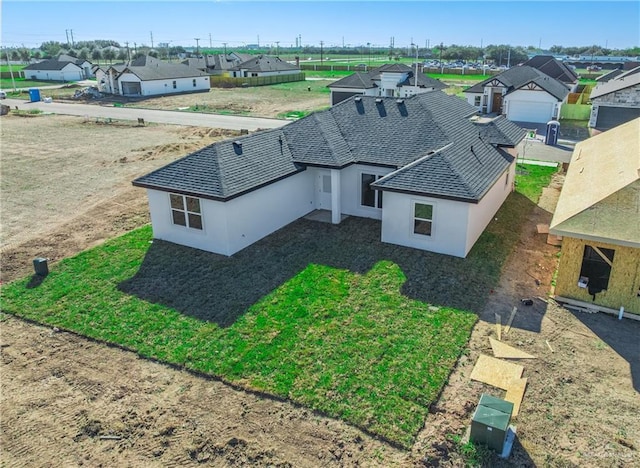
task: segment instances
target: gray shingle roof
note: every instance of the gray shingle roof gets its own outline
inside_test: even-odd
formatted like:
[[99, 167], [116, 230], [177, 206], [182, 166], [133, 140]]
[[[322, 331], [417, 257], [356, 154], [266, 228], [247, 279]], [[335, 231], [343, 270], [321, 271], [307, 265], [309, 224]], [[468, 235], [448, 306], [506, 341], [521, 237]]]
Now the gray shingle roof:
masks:
[[495, 76], [489, 78], [465, 90], [468, 93], [482, 93], [486, 85], [495, 79], [502, 83], [507, 89], [507, 94], [515, 91], [530, 83], [534, 83], [546, 91], [560, 101], [564, 100], [570, 90], [561, 82], [530, 66], [515, 66]]
[[524, 66], [530, 66], [539, 70], [547, 75], [564, 83], [569, 83], [567, 84], [575, 83], [578, 79], [577, 74], [570, 68], [567, 65], [551, 56], [545, 55], [538, 55], [521, 64]]
[[23, 70], [61, 70], [70, 64], [79, 69], [81, 69], [81, 67], [75, 63], [67, 61], [61, 61], [53, 59], [49, 59], [51, 60], [46, 60], [36, 63], [31, 64], [23, 68]]
[[[404, 64], [385, 64], [380, 67], [371, 69], [367, 72], [355, 72], [354, 74], [347, 76], [328, 85], [329, 88], [347, 88], [366, 89], [373, 88], [378, 86], [376, 82], [381, 80], [381, 73], [401, 73], [409, 75], [399, 86], [415, 86], [415, 81], [414, 77], [415, 73], [414, 69]], [[433, 88], [437, 90], [443, 89], [449, 86], [436, 79], [430, 77], [423, 73], [418, 73], [418, 86], [421, 87]]]
[[208, 76], [208, 74], [179, 63], [167, 63], [150, 56], [141, 56], [133, 61], [122, 70], [118, 70], [122, 73], [130, 72], [135, 75], [143, 81], [149, 81], [165, 79], [184, 78], [189, 78], [201, 76]]
[[593, 100], [612, 93], [628, 88], [640, 85], [640, 66], [633, 69], [628, 71], [627, 71], [612, 79], [606, 82], [598, 84], [592, 91], [590, 95], [590, 99]]
[[[315, 113], [276, 130], [252, 134], [242, 139], [242, 154], [237, 154], [238, 147], [231, 141], [215, 143], [182, 159], [135, 180], [134, 185], [166, 191], [171, 191], [220, 200], [230, 199], [303, 170], [308, 165], [339, 168], [356, 163], [401, 168], [375, 184], [380, 190], [393, 190], [477, 202], [509, 166], [509, 156], [495, 148], [488, 140], [480, 138], [478, 127], [469, 119], [477, 110], [461, 99], [436, 91], [403, 99], [366, 97], [350, 98], [325, 111]], [[517, 136], [510, 123], [497, 122], [495, 131], [511, 144], [516, 144]]]
[[509, 146], [514, 147], [520, 142], [526, 133], [526, 131], [521, 127], [512, 122], [502, 115], [488, 122], [484, 122], [478, 121], [474, 122], [477, 126], [480, 137], [485, 140], [494, 145], [503, 146]]
[[280, 59], [279, 57], [264, 55], [257, 55], [233, 67], [232, 70], [246, 70], [254, 72], [290, 71], [295, 70], [300, 70], [298, 67]]
[[275, 129], [232, 140], [215, 143], [135, 180], [133, 184], [137, 186], [221, 200], [227, 200], [270, 183], [304, 170], [303, 166], [295, 163], [291, 153], [285, 141], [282, 129]]

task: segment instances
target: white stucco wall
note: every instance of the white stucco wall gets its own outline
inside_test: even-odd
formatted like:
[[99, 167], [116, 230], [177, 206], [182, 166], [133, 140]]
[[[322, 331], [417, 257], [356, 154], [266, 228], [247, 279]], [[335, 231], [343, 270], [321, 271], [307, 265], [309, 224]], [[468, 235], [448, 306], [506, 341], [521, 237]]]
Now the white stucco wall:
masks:
[[[381, 240], [388, 243], [405, 246], [428, 251], [462, 257], [466, 255], [467, 228], [469, 204], [455, 201], [390, 192], [385, 192], [382, 214], [382, 233]], [[432, 236], [425, 236], [414, 233], [414, 202], [433, 205]]]
[[84, 79], [82, 70], [74, 64], [69, 63], [61, 70], [24, 70], [25, 79], [32, 79], [33, 76], [35, 80], [51, 81], [79, 81]]
[[[146, 96], [201, 91], [210, 89], [210, 80], [208, 76], [201, 76], [189, 78], [181, 78], [161, 80], [156, 80], [142, 81], [135, 75], [131, 73], [124, 73], [118, 78], [119, 92], [122, 93], [122, 82], [137, 82], [141, 83], [141, 95]], [[196, 81], [196, 86], [192, 86], [194, 78]], [[176, 88], [174, 89], [173, 84], [174, 80], [176, 83]]]
[[[382, 176], [392, 172], [390, 168], [375, 167], [363, 165], [352, 165], [341, 170], [341, 208], [343, 214], [368, 218], [381, 219], [382, 215], [382, 210], [373, 207], [363, 206], [360, 204], [361, 192], [361, 174], [364, 173]], [[383, 197], [383, 207], [386, 202], [385, 193]]]
[[147, 189], [154, 238], [172, 242], [224, 255], [232, 255], [237, 252], [308, 213], [314, 209], [314, 181], [311, 171], [305, 171], [263, 188], [226, 202], [200, 199], [203, 227], [203, 231], [173, 224], [170, 209], [169, 193]]
[[508, 171], [506, 171], [478, 203], [469, 205], [466, 242], [465, 249], [465, 257], [491, 221], [508, 196], [513, 191], [515, 175], [515, 166], [516, 164], [515, 159]]

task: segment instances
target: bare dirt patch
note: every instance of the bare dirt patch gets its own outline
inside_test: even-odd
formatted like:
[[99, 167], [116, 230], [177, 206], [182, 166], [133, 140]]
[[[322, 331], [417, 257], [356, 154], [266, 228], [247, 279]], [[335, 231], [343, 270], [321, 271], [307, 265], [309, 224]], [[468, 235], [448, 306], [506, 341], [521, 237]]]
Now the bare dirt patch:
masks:
[[78, 117], [60, 116], [40, 116], [29, 119], [9, 115], [2, 118], [2, 148], [1, 157], [2, 177], [0, 186], [2, 203], [0, 240], [2, 244], [2, 281], [8, 281], [27, 274], [31, 268], [31, 260], [39, 255], [54, 262], [109, 238], [145, 224], [149, 221], [145, 190], [133, 188], [130, 181], [141, 175], [215, 141], [237, 133], [217, 129], [156, 125], [141, 126], [127, 122], [108, 123]]
[[[0, 464], [11, 466], [187, 466], [205, 463], [220, 466], [463, 466], [465, 462], [451, 436], [465, 432], [482, 391], [501, 396], [501, 391], [468, 379], [479, 354], [491, 354], [488, 337], [495, 336], [494, 313], [500, 313], [504, 324], [514, 305], [519, 307], [510, 331], [501, 340], [538, 357], [523, 363], [528, 386], [517, 421], [518, 439], [510, 461], [490, 460], [489, 466], [640, 466], [640, 363], [640, 324], [627, 320], [620, 322], [611, 316], [574, 313], [544, 300], [551, 289], [558, 249], [545, 243], [546, 235], [536, 234], [536, 224], [549, 222], [557, 193], [549, 189], [529, 220], [484, 313], [471, 336], [468, 353], [463, 355], [411, 451], [400, 451], [348, 425], [288, 403], [234, 389], [228, 385], [136, 357], [133, 353], [1, 315], [0, 361], [2, 380]], [[144, 191], [130, 187], [131, 179], [220, 137], [216, 130], [166, 126], [122, 127], [86, 122], [80, 117], [52, 117], [2, 120], [2, 236], [11, 243], [2, 250], [2, 277], [4, 281], [31, 273], [33, 256], [43, 255], [56, 261], [149, 221]], [[534, 298], [532, 307], [521, 304], [521, 298]], [[560, 187], [562, 179], [558, 177], [551, 186]]]
[[[276, 118], [281, 114], [294, 111], [313, 111], [330, 105], [330, 93], [309, 93], [303, 86], [294, 90], [284, 91], [268, 86], [261, 87], [224, 89], [220, 88], [213, 88], [209, 92], [151, 98], [127, 105], [138, 107], [171, 110], [190, 108], [196, 109], [200, 112], [227, 113], [229, 114]], [[314, 82], [312, 86], [318, 86]]]

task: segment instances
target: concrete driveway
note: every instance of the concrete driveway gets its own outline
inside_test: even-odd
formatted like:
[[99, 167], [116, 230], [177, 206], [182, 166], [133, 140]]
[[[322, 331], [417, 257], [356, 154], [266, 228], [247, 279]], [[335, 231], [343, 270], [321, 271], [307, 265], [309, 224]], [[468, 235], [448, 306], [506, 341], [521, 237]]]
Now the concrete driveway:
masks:
[[26, 110], [36, 109], [50, 113], [98, 118], [136, 121], [141, 118], [146, 122], [227, 129], [234, 130], [252, 130], [278, 128], [290, 122], [286, 120], [263, 118], [235, 116], [174, 111], [143, 109], [83, 104], [50, 102], [32, 102], [16, 99], [4, 99], [1, 103], [9, 106], [13, 109]]

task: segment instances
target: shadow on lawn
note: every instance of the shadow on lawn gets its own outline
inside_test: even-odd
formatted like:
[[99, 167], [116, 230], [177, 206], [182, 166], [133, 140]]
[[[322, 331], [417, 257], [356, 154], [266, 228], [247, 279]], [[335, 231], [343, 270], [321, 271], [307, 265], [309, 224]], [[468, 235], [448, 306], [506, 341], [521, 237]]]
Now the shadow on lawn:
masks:
[[[338, 225], [300, 219], [232, 256], [227, 257], [154, 239], [138, 272], [131, 278], [120, 283], [119, 290], [150, 302], [159, 303], [196, 318], [213, 322], [222, 327], [228, 327], [254, 303], [299, 273], [310, 264], [320, 264], [364, 274], [381, 260], [391, 260], [399, 266], [407, 278], [401, 291], [406, 296], [424, 302], [479, 313], [485, 304], [489, 293], [498, 281], [501, 266], [510, 248], [498, 234], [486, 232], [466, 259], [457, 258], [384, 243], [380, 239], [380, 221], [350, 217]], [[514, 209], [522, 209], [523, 197], [517, 194], [511, 198]], [[505, 230], [513, 230], [512, 222]]]

